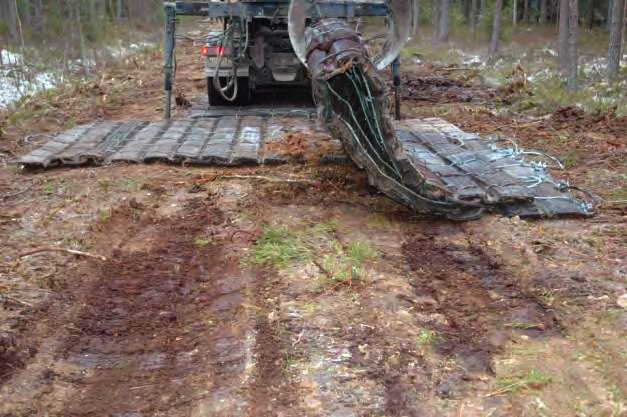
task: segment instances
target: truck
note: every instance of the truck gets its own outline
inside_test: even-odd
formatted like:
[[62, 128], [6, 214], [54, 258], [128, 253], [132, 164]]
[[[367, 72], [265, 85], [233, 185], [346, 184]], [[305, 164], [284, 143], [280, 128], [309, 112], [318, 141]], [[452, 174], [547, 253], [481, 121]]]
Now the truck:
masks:
[[[311, 88], [311, 79], [306, 62], [306, 43], [305, 32], [314, 22], [331, 18], [343, 19], [356, 27], [363, 24], [364, 19], [379, 20], [378, 25], [387, 32], [371, 37], [370, 41], [387, 39], [378, 56], [373, 57], [379, 70], [390, 64], [398, 65], [397, 54], [412, 36], [417, 23], [417, 3], [413, 0], [293, 0], [248, 0], [233, 2], [212, 0], [204, 2], [177, 1], [165, 3], [168, 31], [173, 34], [176, 15], [204, 16], [220, 23], [221, 27], [210, 31], [201, 50], [204, 59], [208, 102], [209, 106], [244, 106], [250, 104], [257, 90], [290, 87]], [[174, 50], [173, 40], [166, 39], [167, 50]], [[166, 63], [166, 70], [170, 69]]]

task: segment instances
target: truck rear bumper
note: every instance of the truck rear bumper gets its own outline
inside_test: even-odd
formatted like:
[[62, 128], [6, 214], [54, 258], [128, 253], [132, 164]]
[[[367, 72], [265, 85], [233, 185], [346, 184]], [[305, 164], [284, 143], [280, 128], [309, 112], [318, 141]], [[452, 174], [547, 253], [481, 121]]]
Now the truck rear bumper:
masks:
[[[219, 57], [207, 57], [205, 64], [205, 73], [207, 77], [214, 77], [219, 60]], [[233, 72], [233, 65], [229, 59], [223, 58], [218, 71], [218, 76], [223, 77], [228, 77], [232, 76]], [[249, 65], [242, 65], [237, 68], [237, 77], [249, 77]]]

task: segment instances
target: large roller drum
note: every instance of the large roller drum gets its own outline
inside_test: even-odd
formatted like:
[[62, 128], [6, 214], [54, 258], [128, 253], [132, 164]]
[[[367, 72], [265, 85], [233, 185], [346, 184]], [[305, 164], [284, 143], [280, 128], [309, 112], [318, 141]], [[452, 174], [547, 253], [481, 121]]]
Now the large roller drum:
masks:
[[[318, 106], [319, 116], [325, 119], [325, 124], [332, 136], [341, 140], [346, 151], [356, 165], [367, 171], [370, 184], [393, 199], [418, 211], [444, 214], [451, 218], [467, 219], [481, 215], [480, 203], [456, 200], [450, 191], [443, 187], [441, 179], [428, 171], [421, 171], [405, 157], [405, 151], [398, 140], [388, 112], [389, 97], [386, 83], [379, 74], [379, 70], [392, 62], [413, 32], [415, 21], [413, 2], [392, 0], [390, 4], [391, 15], [387, 20], [387, 38], [378, 51], [370, 49], [357, 24], [345, 18], [335, 18], [316, 15], [315, 4], [304, 0], [295, 0], [291, 5], [289, 13], [289, 33], [295, 52], [310, 72], [314, 97]], [[308, 21], [305, 16], [313, 16]]]
[[[362, 33], [365, 46], [380, 39], [379, 46], [371, 57], [373, 63], [377, 70], [382, 70], [392, 62], [399, 54], [403, 48], [413, 35], [418, 23], [417, 0], [388, 0], [380, 2], [389, 10], [387, 16], [356, 19], [348, 17], [342, 17], [346, 22], [352, 25], [352, 29], [356, 32], [361, 32], [369, 26], [368, 35]], [[288, 13], [288, 31], [293, 48], [300, 61], [307, 66], [307, 41], [305, 35], [307, 28], [316, 23], [335, 16], [324, 15], [326, 9], [316, 6], [325, 4], [325, 0], [292, 0]]]

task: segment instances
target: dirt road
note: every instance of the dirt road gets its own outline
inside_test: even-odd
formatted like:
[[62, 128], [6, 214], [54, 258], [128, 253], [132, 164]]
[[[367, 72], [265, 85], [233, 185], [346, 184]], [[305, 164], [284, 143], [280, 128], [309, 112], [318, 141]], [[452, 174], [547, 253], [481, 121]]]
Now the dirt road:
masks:
[[[594, 219], [531, 222], [495, 217], [462, 224], [415, 216], [368, 187], [365, 174], [352, 166], [324, 166], [308, 159], [281, 167], [221, 170], [160, 165], [117, 165], [31, 172], [0, 168], [0, 415], [5, 416], [500, 416], [625, 416], [627, 412], [627, 245], [624, 206], [609, 204]], [[407, 73], [405, 111], [412, 116], [440, 116], [470, 131], [510, 134], [526, 147], [548, 151], [569, 162], [568, 176], [611, 201], [623, 201], [626, 177], [624, 120], [610, 116], [595, 119], [564, 108], [548, 119], [531, 122], [495, 114], [480, 105], [495, 96], [456, 82], [440, 82], [417, 73]], [[143, 102], [131, 100], [102, 109], [108, 117], [133, 117], [133, 109], [159, 115]], [[157, 103], [161, 89], [156, 80], [152, 91], [134, 90], [134, 97], [149, 97]], [[50, 247], [77, 250], [94, 256], [46, 250]]]
[[[104, 167], [43, 172], [19, 177], [23, 193], [4, 199], [3, 216], [1, 403], [3, 415], [164, 415], [348, 416], [357, 415], [405, 416], [564, 415], [621, 415], [624, 409], [627, 314], [616, 303], [625, 286], [625, 228], [621, 217], [605, 216], [586, 222], [575, 220], [530, 223], [497, 217], [463, 225], [415, 217], [366, 186], [364, 174], [351, 167], [298, 166], [228, 172], [238, 178], [219, 177], [216, 170], [153, 165]], [[50, 251], [19, 257], [30, 249], [54, 245], [106, 256], [106, 261]]]

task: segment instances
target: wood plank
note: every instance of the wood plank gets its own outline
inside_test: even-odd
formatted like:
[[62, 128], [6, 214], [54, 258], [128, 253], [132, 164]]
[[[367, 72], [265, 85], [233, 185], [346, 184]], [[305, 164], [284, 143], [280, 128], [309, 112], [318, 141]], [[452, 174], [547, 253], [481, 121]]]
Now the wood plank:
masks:
[[162, 132], [166, 129], [170, 122], [166, 121], [163, 121], [152, 123], [142, 129], [134, 136], [133, 140], [128, 142], [120, 149], [111, 155], [109, 159], [112, 161], [126, 161], [141, 162], [143, 159], [143, 155], [144, 149], [148, 147], [150, 143], [158, 139]]
[[198, 120], [189, 121], [181, 120], [176, 120], [169, 125], [161, 135], [157, 141], [149, 144], [144, 153], [144, 158], [146, 161], [157, 160], [172, 160], [179, 145], [185, 138], [189, 131]]
[[211, 119], [199, 119], [192, 127], [189, 131], [185, 140], [181, 144], [177, 150], [177, 157], [182, 160], [193, 160], [199, 157], [201, 152], [213, 133], [219, 119], [215, 118]]

